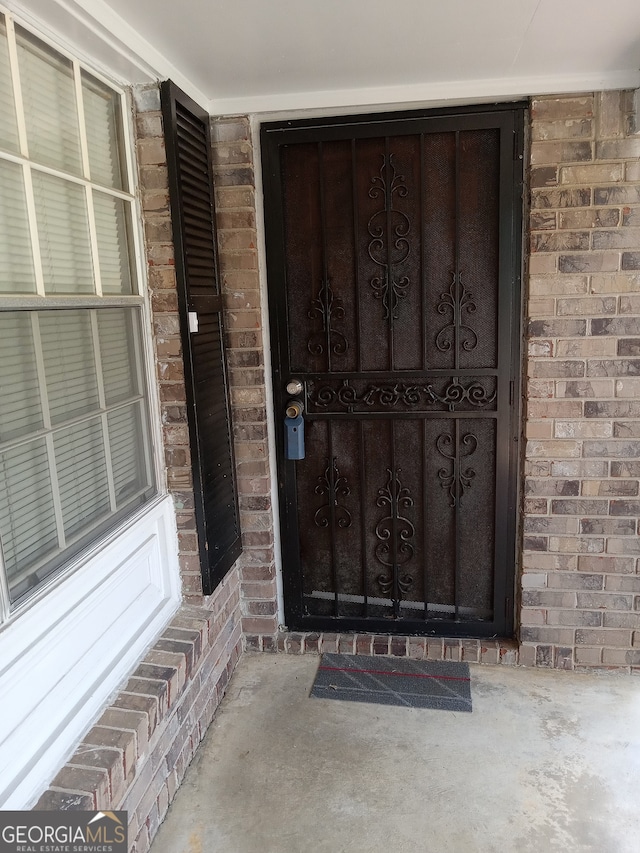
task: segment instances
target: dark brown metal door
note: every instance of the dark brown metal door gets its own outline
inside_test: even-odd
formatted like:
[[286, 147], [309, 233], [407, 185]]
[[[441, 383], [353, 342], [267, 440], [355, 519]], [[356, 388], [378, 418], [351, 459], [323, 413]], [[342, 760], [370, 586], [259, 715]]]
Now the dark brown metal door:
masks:
[[519, 308], [523, 107], [504, 108], [273, 124], [263, 126], [265, 201], [274, 362], [274, 399], [280, 451], [284, 448], [283, 419], [290, 398], [285, 386], [294, 378], [303, 383], [306, 457], [294, 463], [280, 453], [279, 474], [287, 625], [296, 629], [353, 630], [474, 636], [509, 635], [512, 629], [518, 416]]

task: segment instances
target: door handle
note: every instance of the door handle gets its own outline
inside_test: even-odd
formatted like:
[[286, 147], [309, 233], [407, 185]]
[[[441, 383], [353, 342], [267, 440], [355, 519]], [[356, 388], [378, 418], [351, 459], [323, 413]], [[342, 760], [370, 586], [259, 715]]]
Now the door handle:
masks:
[[300, 460], [305, 458], [303, 404], [300, 400], [293, 399], [288, 402], [285, 412], [285, 457], [289, 460]]

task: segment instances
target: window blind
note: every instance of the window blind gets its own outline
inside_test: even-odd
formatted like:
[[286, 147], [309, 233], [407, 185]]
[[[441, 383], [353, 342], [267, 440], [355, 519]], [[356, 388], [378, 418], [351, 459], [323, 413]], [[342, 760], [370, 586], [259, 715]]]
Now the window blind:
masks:
[[104, 294], [132, 294], [131, 265], [129, 253], [129, 245], [127, 215], [128, 211], [123, 200], [94, 190], [93, 199], [102, 289]]
[[112, 463], [116, 504], [118, 508], [129, 502], [133, 497], [147, 488], [144, 466], [145, 455], [143, 439], [141, 403], [136, 403], [108, 414], [108, 426]]
[[83, 187], [48, 174], [32, 170], [38, 229], [38, 233], [45, 285], [45, 291], [49, 294], [76, 293], [91, 293], [95, 291], [87, 212], [86, 192]]
[[112, 90], [89, 74], [83, 71], [81, 76], [89, 158], [92, 181], [119, 189], [126, 189], [122, 156], [120, 107], [119, 100]]
[[30, 159], [40, 163], [76, 174], [81, 174], [81, 158], [78, 119], [72, 63], [25, 30], [16, 26], [16, 36], [19, 70]]
[[99, 408], [98, 386], [90, 315], [89, 311], [54, 311], [37, 313], [46, 377], [46, 390], [51, 421], [53, 426]]
[[112, 308], [100, 311], [97, 315], [98, 319], [99, 340], [105, 398], [107, 405], [113, 405], [139, 394], [135, 373], [131, 369], [134, 362], [134, 346], [132, 322], [133, 318], [129, 309]]
[[90, 421], [69, 427], [65, 430], [54, 433], [55, 460], [57, 469], [65, 538], [70, 539], [78, 535], [109, 512], [110, 506], [105, 451], [101, 418], [95, 418]]
[[12, 90], [12, 80], [9, 59], [9, 55], [5, 21], [4, 17], [0, 14], [0, 115], [2, 119], [0, 123], [0, 148], [16, 153], [18, 149], [18, 139], [16, 113]]
[[12, 597], [16, 598], [30, 586], [29, 573], [35, 569], [42, 557], [57, 552], [59, 546], [52, 489], [49, 468], [49, 457], [44, 439], [39, 439], [0, 454], [0, 533], [2, 540], [2, 552]]
[[139, 317], [135, 307], [0, 312], [0, 386], [3, 392], [3, 405], [0, 409], [0, 536], [12, 597], [36, 585], [60, 560], [62, 554], [123, 509], [140, 505], [153, 493], [144, 389], [140, 387], [141, 359]]
[[36, 289], [32, 251], [27, 214], [23, 169], [18, 165], [12, 162], [0, 160], [0, 237], [0, 293], [35, 293]]
[[44, 424], [39, 387], [31, 317], [28, 312], [8, 312], [0, 315], [0, 386], [2, 390], [2, 405], [0, 405], [0, 442], [4, 443], [10, 440], [26, 436], [42, 428]]

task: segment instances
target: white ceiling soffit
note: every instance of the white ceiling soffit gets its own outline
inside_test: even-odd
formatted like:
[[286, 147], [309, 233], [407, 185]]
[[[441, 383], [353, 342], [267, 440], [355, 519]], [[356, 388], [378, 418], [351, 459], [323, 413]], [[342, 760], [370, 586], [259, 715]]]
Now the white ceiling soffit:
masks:
[[130, 63], [172, 79], [214, 114], [354, 107], [377, 105], [502, 99], [517, 96], [640, 86], [640, 0], [408, 0], [193, 0], [22, 0], [31, 7], [62, 8], [88, 20], [121, 46]]
[[183, 71], [175, 66], [138, 32], [101, 0], [0, 0], [0, 11], [6, 10], [15, 14], [19, 20], [39, 31], [56, 39], [62, 47], [124, 85], [132, 83], [144, 83], [161, 79], [171, 78], [205, 108], [209, 108], [210, 98], [200, 91]]

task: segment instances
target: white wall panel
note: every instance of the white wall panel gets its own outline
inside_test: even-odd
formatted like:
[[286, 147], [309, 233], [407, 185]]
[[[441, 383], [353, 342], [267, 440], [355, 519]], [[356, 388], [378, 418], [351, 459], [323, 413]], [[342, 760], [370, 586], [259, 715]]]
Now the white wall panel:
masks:
[[34, 604], [0, 632], [0, 809], [18, 809], [31, 806], [99, 714], [107, 700], [134, 667], [180, 604], [180, 587], [175, 518], [171, 497], [159, 500]]

